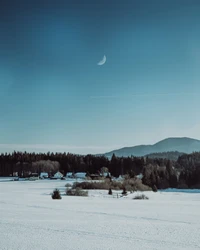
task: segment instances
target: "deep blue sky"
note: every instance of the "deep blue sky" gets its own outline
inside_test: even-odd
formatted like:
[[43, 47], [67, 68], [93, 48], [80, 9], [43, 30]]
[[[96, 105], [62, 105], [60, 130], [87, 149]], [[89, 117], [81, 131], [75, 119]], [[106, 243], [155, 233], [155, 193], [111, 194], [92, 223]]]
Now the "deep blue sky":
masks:
[[[99, 153], [124, 146], [131, 146], [139, 144], [150, 144], [170, 136], [186, 136], [200, 139], [200, 94], [200, 1], [168, 0], [96, 1], [39, 0], [11, 1], [7, 0], [0, 5], [0, 151], [10, 150], [63, 151], [78, 153]], [[105, 53], [108, 61], [102, 66], [97, 65]]]

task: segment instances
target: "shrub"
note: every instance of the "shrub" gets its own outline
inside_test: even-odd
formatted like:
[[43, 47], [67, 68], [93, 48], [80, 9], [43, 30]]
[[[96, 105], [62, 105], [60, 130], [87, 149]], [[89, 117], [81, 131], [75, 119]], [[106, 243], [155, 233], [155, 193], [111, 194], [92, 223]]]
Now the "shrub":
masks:
[[66, 190], [66, 195], [73, 196], [88, 196], [88, 191], [82, 190], [82, 189], [77, 187], [77, 188], [74, 189], [72, 188]]
[[127, 192], [128, 191], [147, 191], [151, 190], [151, 188], [143, 184], [141, 180], [133, 178], [128, 178], [123, 181], [124, 182], [118, 181], [111, 181], [108, 179], [107, 179], [103, 181], [94, 181], [90, 182], [86, 181], [82, 182], [76, 182], [74, 183], [72, 188], [74, 189], [78, 187], [84, 189], [92, 189], [109, 190], [110, 187], [113, 190], [122, 190], [125, 186]]
[[61, 194], [60, 196], [60, 191], [57, 189], [55, 189], [52, 194], [52, 199], [62, 199]]
[[157, 192], [157, 186], [155, 185], [153, 185], [152, 190], [153, 192]]
[[124, 186], [122, 193], [122, 195], [127, 195], [127, 192], [125, 187]]
[[124, 177], [124, 181], [125, 180], [131, 179], [130, 178], [129, 174], [126, 174], [122, 177]]
[[112, 181], [111, 183], [110, 181], [111, 188], [115, 190], [119, 190], [123, 189], [123, 183], [119, 181]]
[[139, 195], [137, 195], [132, 199], [137, 200], [145, 200], [150, 199], [148, 197], [143, 194]]
[[123, 186], [125, 187], [127, 191], [149, 191], [152, 189], [148, 186], [144, 185], [140, 179], [132, 178], [126, 178], [123, 182]]
[[112, 195], [112, 190], [113, 189], [109, 188], [108, 195]]
[[72, 184], [68, 183], [64, 186], [67, 187], [72, 187]]
[[106, 190], [107, 188], [107, 191], [110, 187], [110, 185], [108, 181], [103, 181], [101, 182], [85, 182], [77, 183], [77, 182], [73, 184], [73, 189], [77, 188], [88, 189], [102, 189]]

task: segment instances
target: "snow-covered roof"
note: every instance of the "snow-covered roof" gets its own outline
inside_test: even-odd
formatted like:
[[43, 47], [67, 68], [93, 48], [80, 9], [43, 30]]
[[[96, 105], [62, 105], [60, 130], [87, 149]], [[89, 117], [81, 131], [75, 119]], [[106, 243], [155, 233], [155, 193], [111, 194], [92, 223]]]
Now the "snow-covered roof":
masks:
[[73, 174], [73, 172], [69, 172], [67, 173], [66, 174], [66, 178], [68, 176], [72, 176]]
[[76, 178], [85, 178], [86, 176], [86, 172], [77, 172], [75, 175]]
[[41, 172], [40, 175], [40, 177], [44, 177], [42, 176], [48, 177], [48, 173], [44, 172]]

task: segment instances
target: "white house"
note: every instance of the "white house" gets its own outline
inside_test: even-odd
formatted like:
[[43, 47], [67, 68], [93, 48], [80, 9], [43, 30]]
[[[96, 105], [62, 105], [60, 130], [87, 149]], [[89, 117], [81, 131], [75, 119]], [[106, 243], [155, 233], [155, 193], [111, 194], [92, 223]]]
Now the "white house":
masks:
[[74, 177], [74, 173], [72, 172], [68, 172], [66, 175], [67, 178], [73, 178]]
[[75, 174], [75, 178], [79, 178], [82, 179], [86, 178], [86, 172], [78, 172], [76, 173]]
[[59, 179], [63, 177], [63, 174], [62, 173], [58, 171], [55, 175], [54, 173], [54, 178], [58, 178]]
[[40, 174], [40, 178], [48, 178], [48, 173], [44, 172], [41, 172]]

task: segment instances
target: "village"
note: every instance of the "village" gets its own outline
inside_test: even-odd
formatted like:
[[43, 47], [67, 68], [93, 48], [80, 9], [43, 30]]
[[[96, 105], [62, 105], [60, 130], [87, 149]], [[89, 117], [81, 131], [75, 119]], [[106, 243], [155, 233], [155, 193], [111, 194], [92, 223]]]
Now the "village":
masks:
[[56, 180], [61, 179], [59, 180], [74, 179], [83, 179], [95, 180], [107, 178], [111, 179], [111, 175], [109, 172], [103, 173], [93, 174], [89, 174], [85, 172], [79, 172], [73, 173], [75, 172], [68, 172], [65, 176], [62, 172], [58, 171], [54, 174], [52, 175], [47, 172], [35, 173], [31, 173], [29, 170], [27, 173], [26, 171], [23, 175], [19, 176], [18, 177], [18, 173], [16, 171], [13, 175], [13, 179], [11, 179], [15, 181], [24, 180], [34, 181], [37, 180]]

